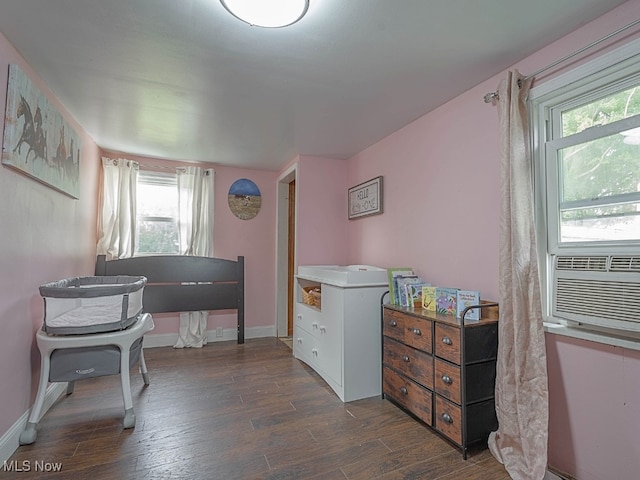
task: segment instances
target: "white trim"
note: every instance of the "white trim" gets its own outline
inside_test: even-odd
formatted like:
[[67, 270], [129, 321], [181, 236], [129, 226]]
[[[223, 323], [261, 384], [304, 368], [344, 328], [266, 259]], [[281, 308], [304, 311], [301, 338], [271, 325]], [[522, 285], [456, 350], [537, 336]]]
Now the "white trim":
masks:
[[596, 331], [595, 328], [587, 328], [579, 326], [574, 326], [550, 322], [544, 322], [544, 332], [551, 334], [555, 334], [573, 338], [585, 340], [623, 348], [640, 351], [640, 338], [636, 339], [630, 337], [630, 332], [623, 332], [623, 336], [619, 336], [612, 332]]
[[[174, 346], [178, 338], [178, 333], [168, 333], [166, 334], [145, 334], [142, 347], [147, 348]], [[261, 326], [245, 328], [245, 339], [271, 337], [276, 337], [276, 331], [275, 326]], [[223, 337], [216, 337], [216, 329], [207, 331], [207, 340], [209, 344], [224, 341], [237, 340], [237, 330], [233, 328], [228, 328], [223, 330]]]
[[529, 100], [532, 101], [553, 91], [562, 88], [569, 84], [605, 69], [630, 58], [638, 55], [640, 51], [640, 39], [636, 39], [612, 51], [594, 59], [588, 62], [532, 88], [529, 93]]
[[[5, 463], [15, 452], [19, 446], [19, 438], [27, 423], [32, 409], [29, 409], [18, 419], [0, 439], [0, 462]], [[48, 386], [45, 396], [41, 417], [42, 418], [51, 407], [61, 396], [65, 394], [68, 385], [65, 381], [60, 383], [53, 383]]]
[[563, 480], [562, 478], [552, 472], [548, 470], [547, 470], [543, 480]]

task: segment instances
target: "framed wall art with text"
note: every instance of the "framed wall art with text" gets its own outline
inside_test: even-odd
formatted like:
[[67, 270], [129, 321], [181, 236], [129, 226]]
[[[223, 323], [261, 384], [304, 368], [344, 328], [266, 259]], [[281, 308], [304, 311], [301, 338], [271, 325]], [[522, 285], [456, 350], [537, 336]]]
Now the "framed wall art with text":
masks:
[[383, 185], [383, 176], [379, 176], [348, 189], [348, 217], [350, 220], [370, 215], [373, 215], [382, 213], [383, 201], [382, 189]]

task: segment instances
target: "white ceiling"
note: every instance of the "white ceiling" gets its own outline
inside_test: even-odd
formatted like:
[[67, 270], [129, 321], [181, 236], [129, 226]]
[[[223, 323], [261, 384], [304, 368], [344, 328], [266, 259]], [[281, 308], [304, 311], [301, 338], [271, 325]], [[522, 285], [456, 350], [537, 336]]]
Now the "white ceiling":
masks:
[[252, 27], [231, 16], [216, 0], [0, 0], [0, 30], [102, 149], [151, 157], [276, 170], [298, 154], [348, 158], [415, 119], [625, 1], [616, 0], [311, 0], [308, 15], [299, 23], [281, 30]]

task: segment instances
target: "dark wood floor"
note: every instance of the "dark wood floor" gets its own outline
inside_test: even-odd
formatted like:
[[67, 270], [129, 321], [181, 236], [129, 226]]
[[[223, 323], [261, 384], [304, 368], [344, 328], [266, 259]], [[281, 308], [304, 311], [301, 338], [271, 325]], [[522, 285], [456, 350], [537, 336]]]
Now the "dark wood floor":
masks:
[[[248, 339], [243, 346], [232, 342], [213, 343], [201, 349], [154, 348], [145, 350], [151, 383], [146, 389], [138, 373], [131, 378], [137, 422], [134, 429], [122, 430], [123, 406], [118, 375], [77, 382], [74, 393], [59, 400], [39, 423], [37, 440], [33, 445], [20, 447], [0, 471], [0, 478], [39, 479], [198, 479], [246, 480], [257, 479], [347, 479], [506, 480], [510, 477], [486, 450], [471, 451], [466, 462], [458, 450], [390, 403], [378, 397], [343, 404], [314, 371], [292, 357], [290, 348], [278, 339]], [[63, 469], [57, 473], [44, 473], [41, 467], [54, 468], [56, 463]], [[22, 468], [22, 472], [8, 471], [10, 466]]]

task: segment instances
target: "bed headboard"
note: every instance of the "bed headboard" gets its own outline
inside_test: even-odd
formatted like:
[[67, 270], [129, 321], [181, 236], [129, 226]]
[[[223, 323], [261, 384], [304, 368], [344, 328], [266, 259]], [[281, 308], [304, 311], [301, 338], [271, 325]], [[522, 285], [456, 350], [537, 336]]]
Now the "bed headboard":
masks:
[[145, 256], [107, 261], [105, 255], [98, 255], [96, 263], [95, 276], [135, 275], [147, 277], [147, 282], [143, 295], [143, 311], [150, 313], [236, 309], [238, 320], [238, 344], [244, 343], [244, 257], [239, 255], [235, 261], [226, 259], [192, 256], [163, 255]]

